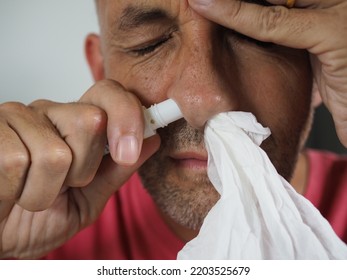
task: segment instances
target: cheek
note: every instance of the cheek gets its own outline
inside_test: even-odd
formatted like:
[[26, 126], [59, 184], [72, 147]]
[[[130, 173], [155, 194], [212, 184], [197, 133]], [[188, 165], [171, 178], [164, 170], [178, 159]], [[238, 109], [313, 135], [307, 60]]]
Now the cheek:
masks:
[[[272, 135], [261, 146], [267, 153], [281, 175], [288, 180], [291, 176], [298, 152], [307, 134], [311, 118], [311, 99], [312, 77], [311, 71], [308, 60], [305, 54], [296, 54], [285, 56], [273, 56], [269, 55], [265, 56], [259, 55], [253, 57], [254, 60], [244, 60], [238, 65], [242, 65], [242, 79], [243, 107], [246, 110], [254, 113], [261, 124], [270, 128]], [[255, 63], [258, 67], [253, 67]]]
[[[253, 112], [262, 124], [268, 126], [273, 130], [278, 130], [298, 124], [307, 118], [310, 110], [312, 82], [312, 76], [307, 56], [304, 52], [291, 50], [283, 54], [272, 55], [253, 52], [243, 57], [242, 61], [238, 61], [242, 74], [240, 78], [241, 82], [243, 98], [241, 107], [245, 110]], [[256, 63], [257, 67], [253, 67]]]
[[[109, 62], [110, 67], [108, 73], [107, 78], [114, 79], [120, 83], [129, 91], [135, 94], [145, 106], [149, 106], [153, 104], [168, 99], [166, 94], [175, 73], [174, 65], [171, 58], [167, 56], [163, 58], [164, 54], [157, 57], [159, 58], [151, 59], [135, 64], [124, 61], [112, 61], [112, 58]], [[117, 65], [123, 65], [120, 69]]]

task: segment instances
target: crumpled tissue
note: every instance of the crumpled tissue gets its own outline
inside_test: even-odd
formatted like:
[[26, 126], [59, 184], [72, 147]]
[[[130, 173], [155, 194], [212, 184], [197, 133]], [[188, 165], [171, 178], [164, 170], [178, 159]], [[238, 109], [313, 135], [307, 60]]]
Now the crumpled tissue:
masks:
[[278, 173], [266, 154], [259, 146], [271, 133], [269, 129], [262, 126], [251, 113], [241, 112], [220, 113], [208, 122], [205, 131], [205, 142], [208, 153], [208, 177], [220, 195], [220, 198], [207, 215], [197, 237], [187, 243], [178, 255], [178, 259], [343, 259], [347, 259], [347, 246], [336, 235], [330, 225], [314, 206], [306, 199], [295, 191], [291, 185], [282, 177]]

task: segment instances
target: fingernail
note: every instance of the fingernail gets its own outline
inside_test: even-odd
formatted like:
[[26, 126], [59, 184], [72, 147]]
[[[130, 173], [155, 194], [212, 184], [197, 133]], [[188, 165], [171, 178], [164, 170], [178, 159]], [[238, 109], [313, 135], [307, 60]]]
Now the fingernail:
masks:
[[127, 135], [119, 138], [118, 145], [117, 143], [116, 156], [117, 162], [120, 164], [133, 164], [137, 162], [139, 155], [139, 151], [138, 142], [137, 138], [133, 135]]
[[201, 6], [205, 6], [210, 5], [212, 1], [210, 0], [189, 0], [189, 3], [192, 4]]

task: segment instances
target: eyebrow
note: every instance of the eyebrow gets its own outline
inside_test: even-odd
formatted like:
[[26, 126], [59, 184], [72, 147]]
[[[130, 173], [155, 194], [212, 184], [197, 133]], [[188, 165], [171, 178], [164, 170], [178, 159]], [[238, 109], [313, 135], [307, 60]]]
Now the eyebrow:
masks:
[[155, 7], [156, 8], [144, 7], [143, 6], [139, 7], [131, 5], [125, 8], [121, 15], [118, 27], [120, 30], [124, 31], [137, 28], [145, 24], [152, 24], [156, 23], [170, 20], [174, 21], [174, 18], [168, 14], [165, 10]]
[[[175, 18], [169, 14], [164, 10], [157, 7], [152, 7], [140, 6], [128, 5], [123, 11], [118, 25], [118, 29], [122, 31], [126, 31], [137, 28], [141, 26], [146, 24], [150, 24], [159, 23], [165, 21], [175, 21]], [[241, 0], [241, 1], [250, 3], [259, 4], [265, 6], [271, 5], [267, 1], [263, 0]]]

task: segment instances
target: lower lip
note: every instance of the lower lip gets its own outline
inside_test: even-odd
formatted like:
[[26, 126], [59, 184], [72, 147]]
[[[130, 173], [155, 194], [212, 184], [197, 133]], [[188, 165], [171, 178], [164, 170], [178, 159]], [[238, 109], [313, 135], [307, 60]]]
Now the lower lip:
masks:
[[207, 160], [200, 160], [192, 158], [188, 158], [186, 159], [173, 159], [174, 162], [176, 166], [180, 168], [193, 169], [206, 169], [207, 167]]

